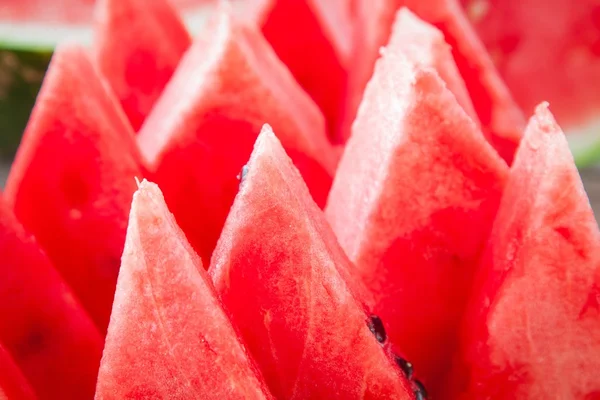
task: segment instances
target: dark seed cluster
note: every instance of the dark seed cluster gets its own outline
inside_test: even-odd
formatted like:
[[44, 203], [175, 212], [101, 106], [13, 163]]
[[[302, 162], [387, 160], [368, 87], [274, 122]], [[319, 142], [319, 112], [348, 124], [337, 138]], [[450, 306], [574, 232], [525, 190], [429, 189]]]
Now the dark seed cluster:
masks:
[[[411, 382], [416, 400], [424, 400], [428, 398], [427, 392], [423, 384], [418, 380], [413, 378], [413, 364], [398, 355], [392, 353], [392, 356], [396, 364], [403, 372], [407, 379]], [[372, 314], [367, 320], [367, 326], [377, 340], [381, 345], [385, 345], [387, 338], [387, 336], [384, 325], [380, 317]]]

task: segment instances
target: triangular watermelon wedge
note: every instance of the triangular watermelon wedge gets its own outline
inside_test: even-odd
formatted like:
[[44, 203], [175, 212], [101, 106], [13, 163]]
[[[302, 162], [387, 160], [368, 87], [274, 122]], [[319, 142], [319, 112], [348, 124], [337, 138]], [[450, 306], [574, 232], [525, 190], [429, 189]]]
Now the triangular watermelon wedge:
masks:
[[459, 399], [596, 399], [600, 398], [600, 383], [598, 379], [600, 344], [600, 232], [564, 136], [549, 110], [547, 104], [541, 104], [531, 120], [516, 157], [493, 229], [469, 311], [466, 315], [461, 363], [457, 365], [450, 390]]
[[5, 400], [35, 400], [36, 396], [28, 383], [6, 350], [0, 345], [0, 399]]
[[525, 125], [525, 118], [498, 74], [491, 59], [469, 23], [459, 2], [455, 0], [357, 0], [357, 13], [360, 17], [357, 30], [357, 37], [356, 63], [366, 63], [358, 72], [353, 90], [359, 94], [367, 81], [379, 49], [386, 41], [389, 35], [396, 11], [405, 5], [423, 20], [439, 28], [445, 34], [445, 39], [452, 48], [455, 61], [468, 89], [486, 136], [503, 158], [510, 164]]
[[327, 139], [324, 120], [318, 108], [302, 90], [259, 32], [233, 17], [228, 7], [223, 7], [207, 29], [189, 49], [168, 86], [138, 135], [138, 141], [157, 182], [163, 191], [168, 204], [191, 243], [203, 259], [209, 259], [237, 190], [239, 172], [251, 153], [252, 146], [264, 123], [272, 124], [306, 180], [315, 199], [324, 207], [337, 157]]
[[446, 43], [443, 33], [433, 26], [423, 21], [407, 8], [403, 6], [397, 13], [388, 45], [404, 55], [408, 60], [421, 66], [434, 68], [443, 80], [448, 88], [454, 95], [458, 102], [473, 121], [479, 124], [479, 120], [468, 91], [455, 63], [450, 46]]
[[467, 302], [472, 277], [490, 231], [508, 171], [507, 165], [497, 154], [457, 102], [435, 70], [409, 63], [392, 41], [378, 62], [372, 79], [367, 87], [352, 134], [340, 163], [328, 201], [326, 214], [342, 246], [375, 297], [375, 313], [388, 323], [390, 340], [414, 363], [417, 374], [435, 396], [439, 381], [449, 367], [450, 360], [457, 343], [456, 330]]
[[157, 186], [144, 180], [134, 195], [120, 273], [97, 386], [96, 399], [268, 399], [272, 398], [222, 308], [200, 259], [191, 247], [169, 211]]
[[385, 331], [374, 329], [368, 312], [357, 293], [350, 288], [358, 284], [351, 281], [351, 266], [338, 245], [320, 210], [311, 198], [300, 176], [270, 128], [265, 127], [258, 139], [242, 180], [239, 192], [226, 223], [209, 270], [221, 299], [262, 370], [272, 392], [279, 399], [346, 399], [361, 398], [412, 399], [412, 388], [387, 353]]
[[141, 177], [141, 157], [137, 148], [133, 131], [112, 93], [107, 90], [84, 49], [75, 45], [67, 44], [57, 48], [6, 183], [6, 198], [27, 230], [33, 233], [56, 267], [75, 293], [102, 332], [106, 330], [122, 251], [131, 196], [135, 190], [135, 177]]
[[4, 201], [0, 198], [0, 258], [2, 262], [0, 270], [0, 340], [6, 347], [41, 399], [73, 399], [92, 398], [103, 345], [102, 337], [69, 288], [65, 284], [31, 235], [26, 233]]
[[191, 43], [191, 38], [177, 12], [173, 9], [168, 0], [99, 0], [96, 5], [93, 49], [96, 64], [115, 92], [134, 129], [138, 130], [175, 70], [181, 58]]

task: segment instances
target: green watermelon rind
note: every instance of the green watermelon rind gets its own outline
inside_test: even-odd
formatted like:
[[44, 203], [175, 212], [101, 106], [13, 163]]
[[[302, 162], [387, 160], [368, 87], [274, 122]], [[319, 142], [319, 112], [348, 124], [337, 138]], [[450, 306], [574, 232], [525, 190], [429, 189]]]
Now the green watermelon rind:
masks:
[[23, 130], [27, 123], [34, 104], [52, 54], [50, 50], [13, 50], [0, 47], [0, 156], [6, 158], [13, 155], [19, 143]]

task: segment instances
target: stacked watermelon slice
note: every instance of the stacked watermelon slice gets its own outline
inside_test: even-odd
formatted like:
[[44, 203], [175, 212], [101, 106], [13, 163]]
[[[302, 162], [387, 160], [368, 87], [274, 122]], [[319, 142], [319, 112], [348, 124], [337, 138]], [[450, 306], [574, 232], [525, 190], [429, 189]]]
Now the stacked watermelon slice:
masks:
[[550, 399], [600, 399], [600, 233], [565, 138], [545, 102], [537, 107], [527, 125], [456, 1], [333, 1], [257, 0], [214, 7], [202, 34], [191, 38], [174, 7], [164, 0], [99, 0], [96, 5], [95, 39], [90, 49], [68, 42], [57, 47], [0, 201], [0, 253], [4, 261], [0, 282], [0, 399]]

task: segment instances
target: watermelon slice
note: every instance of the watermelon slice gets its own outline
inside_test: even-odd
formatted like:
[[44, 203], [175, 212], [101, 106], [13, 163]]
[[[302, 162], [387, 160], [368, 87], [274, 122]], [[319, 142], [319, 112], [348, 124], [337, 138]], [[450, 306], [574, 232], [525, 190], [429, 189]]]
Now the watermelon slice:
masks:
[[14, 362], [4, 348], [0, 344], [0, 399], [5, 400], [35, 400], [36, 398], [33, 391]]
[[192, 249], [165, 204], [161, 193], [156, 185], [143, 181], [134, 196], [112, 315], [98, 379], [96, 399], [268, 399], [272, 398], [221, 307], [200, 259]]
[[92, 397], [103, 344], [103, 339], [90, 319], [32, 237], [26, 233], [4, 201], [0, 198], [0, 257], [3, 261], [0, 275], [0, 339], [37, 392], [40, 399], [79, 399]]
[[33, 233], [63, 276], [103, 333], [107, 325], [122, 251], [131, 196], [135, 190], [134, 176], [141, 176], [139, 152], [136, 147], [134, 134], [115, 98], [106, 90], [83, 49], [75, 45], [64, 45], [57, 49], [6, 184], [6, 197], [27, 230]]
[[561, 124], [575, 128], [597, 119], [600, 113], [600, 99], [598, 95], [600, 88], [600, 2], [596, 0], [553, 0], [552, 7], [547, 7], [547, 2], [538, 0], [463, 0], [467, 13], [479, 36], [488, 49], [499, 71], [518, 102], [525, 109], [532, 109], [542, 100], [548, 100], [552, 104], [553, 112]]
[[494, 226], [470, 308], [465, 320], [467, 324], [463, 338], [463, 364], [455, 369], [456, 374], [453, 391], [459, 399], [512, 399], [516, 398], [539, 399], [600, 399], [600, 381], [596, 372], [600, 369], [600, 233], [563, 134], [548, 110], [546, 103], [538, 107], [525, 133], [525, 137], [516, 157]]
[[445, 42], [443, 34], [435, 27], [426, 23], [419, 18], [406, 7], [402, 7], [397, 13], [388, 45], [404, 55], [407, 59], [424, 67], [431, 67], [435, 69], [446, 84], [449, 89], [455, 96], [458, 102], [475, 123], [479, 123], [478, 117], [464, 82], [458, 70], [449, 45]]
[[449, 366], [448, 360], [456, 346], [456, 329], [467, 301], [471, 281], [480, 253], [483, 249], [499, 202], [507, 173], [507, 166], [488, 143], [434, 70], [409, 63], [401, 54], [402, 47], [395, 47], [392, 41], [377, 64], [373, 78], [367, 87], [364, 98], [330, 192], [326, 214], [344, 249], [375, 296], [375, 313], [388, 323], [390, 338], [413, 362], [418, 373], [435, 396], [437, 385]]
[[110, 83], [134, 129], [138, 130], [175, 70], [181, 58], [191, 43], [190, 36], [178, 15], [167, 0], [101, 0], [97, 2], [95, 17], [96, 18], [94, 49], [96, 65]]
[[163, 191], [168, 204], [191, 243], [203, 259], [209, 259], [237, 190], [237, 175], [248, 158], [263, 123], [271, 123], [302, 173], [318, 203], [324, 206], [335, 166], [335, 154], [327, 140], [323, 118], [318, 109], [295, 82], [286, 68], [277, 58], [260, 33], [237, 21], [226, 8], [213, 20], [208, 29], [190, 49], [138, 135], [138, 141], [157, 182]]
[[379, 342], [386, 342], [385, 333], [378, 318], [373, 323], [358, 296], [347, 286], [350, 265], [328, 227], [320, 210], [312, 200], [302, 180], [270, 128], [266, 127], [258, 138], [237, 196], [214, 254], [209, 272], [225, 306], [263, 372], [271, 390], [277, 398], [294, 399], [345, 399], [358, 398], [413, 399], [413, 394], [409, 384]]
[[553, 112], [567, 134], [578, 165], [584, 166], [597, 161], [600, 157], [600, 61], [600, 2], [596, 0], [553, 0], [549, 8], [547, 2], [538, 0], [463, 0], [468, 15], [482, 41], [486, 46], [499, 71], [518, 103], [526, 110], [532, 110], [540, 101], [548, 100], [552, 106]]
[[[367, 63], [357, 73], [353, 91], [360, 93], [370, 74], [372, 64], [378, 53], [378, 49], [384, 44], [390, 32], [396, 10], [402, 6], [406, 6], [425, 21], [434, 25], [443, 32], [448, 43], [452, 48], [455, 61], [468, 89], [485, 133], [492, 144], [504, 159], [510, 163], [520, 139], [525, 123], [525, 118], [497, 73], [491, 60], [470, 25], [459, 3], [455, 0], [357, 0], [358, 14], [361, 19], [358, 30], [359, 39], [356, 52], [357, 63]], [[356, 94], [353, 102], [358, 103]]]
[[343, 104], [347, 94], [348, 74], [353, 43], [352, 38], [353, 23], [352, 16], [351, 1], [341, 0], [254, 0], [257, 5], [255, 10], [257, 22], [265, 36], [279, 57], [287, 66], [298, 82], [320, 107], [327, 120], [330, 137], [334, 142], [339, 140], [339, 128], [344, 116]]

